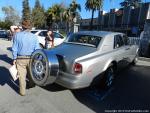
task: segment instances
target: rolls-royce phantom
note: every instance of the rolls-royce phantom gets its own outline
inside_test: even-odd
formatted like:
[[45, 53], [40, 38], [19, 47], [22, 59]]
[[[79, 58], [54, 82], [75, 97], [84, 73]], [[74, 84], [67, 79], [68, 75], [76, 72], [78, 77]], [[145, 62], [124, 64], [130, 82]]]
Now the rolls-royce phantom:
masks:
[[72, 89], [82, 88], [90, 86], [95, 80], [97, 78], [103, 78], [105, 87], [110, 87], [112, 84], [116, 73], [115, 73], [118, 68], [125, 65], [130, 63], [135, 64], [137, 60], [138, 54], [138, 46], [134, 45], [130, 45], [129, 42], [128, 38], [125, 34], [116, 32], [98, 31], [80, 31], [80, 32], [72, 34], [60, 45], [55, 48], [48, 50], [44, 49], [35, 51], [31, 56], [30, 69], [31, 78], [34, 82], [36, 84], [40, 86], [43, 86], [54, 83], [54, 82], [67, 88]]

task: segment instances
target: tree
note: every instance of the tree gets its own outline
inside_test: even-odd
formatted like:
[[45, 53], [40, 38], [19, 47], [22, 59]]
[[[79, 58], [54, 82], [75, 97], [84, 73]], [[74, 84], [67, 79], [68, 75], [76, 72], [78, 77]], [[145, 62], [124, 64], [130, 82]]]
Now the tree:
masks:
[[65, 21], [66, 25], [66, 30], [67, 32], [70, 31], [70, 24], [69, 24], [72, 20], [71, 15], [70, 17], [71, 13], [70, 15], [70, 9], [68, 8], [64, 10], [63, 15], [63, 21]]
[[133, 6], [134, 7], [139, 7], [139, 6], [142, 1], [143, 0], [125, 0], [119, 4], [123, 7]]
[[40, 4], [39, 0], [36, 0], [34, 8], [32, 10], [32, 18], [33, 26], [37, 28], [41, 28], [45, 27], [46, 19], [44, 7], [40, 5]]
[[11, 6], [6, 6], [8, 7], [2, 7], [2, 11], [3, 11], [5, 15], [5, 19], [6, 23], [10, 23], [15, 24], [13, 25], [19, 24], [20, 20], [20, 17], [16, 10]]
[[80, 4], [77, 3], [76, 0], [72, 0], [72, 2], [69, 6], [68, 9], [67, 7], [63, 13], [63, 17], [66, 22], [67, 25], [66, 25], [68, 29], [68, 25], [69, 27], [69, 33], [71, 30], [72, 23], [73, 24], [77, 22], [74, 22], [74, 19], [78, 20], [80, 17], [80, 15], [78, 11], [81, 11], [81, 7]]
[[0, 21], [0, 28], [5, 29], [10, 29], [10, 26], [14, 24], [9, 21]]
[[40, 2], [41, 1], [37, 0], [35, 2], [35, 8], [39, 8], [40, 10], [41, 7]]
[[61, 17], [62, 12], [64, 11], [64, 6], [63, 8], [61, 4], [56, 4], [54, 5], [47, 10], [47, 21], [49, 26], [52, 26], [53, 22], [57, 27], [58, 29], [58, 23], [61, 22], [62, 18]]
[[[78, 19], [78, 17], [80, 17], [80, 15], [79, 12], [81, 11], [81, 7], [80, 4], [77, 3], [76, 0], [73, 0], [72, 3], [70, 4], [70, 12], [71, 12], [71, 17], [73, 21], [74, 19]], [[78, 11], [79, 11], [79, 12]]]
[[27, 0], [23, 0], [23, 6], [22, 15], [23, 13], [22, 18], [24, 20], [31, 20], [31, 11], [29, 5], [29, 1]]
[[73, 0], [71, 4], [70, 5], [70, 11], [72, 14], [73, 19], [76, 15], [77, 11], [81, 11], [81, 7], [80, 4], [77, 4], [76, 0]]
[[90, 29], [92, 29], [93, 23], [94, 13], [96, 10], [100, 10], [101, 9], [103, 4], [103, 0], [87, 0], [85, 4], [85, 6], [86, 10], [90, 10], [88, 11], [92, 10], [92, 16], [90, 24]]

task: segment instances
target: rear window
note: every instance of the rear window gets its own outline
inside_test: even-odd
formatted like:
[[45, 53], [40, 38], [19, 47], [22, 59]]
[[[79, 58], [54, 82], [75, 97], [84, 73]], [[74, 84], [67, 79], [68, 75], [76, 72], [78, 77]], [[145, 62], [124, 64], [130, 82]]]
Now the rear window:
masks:
[[74, 34], [70, 35], [67, 42], [77, 44], [85, 45], [94, 47], [98, 47], [99, 44], [101, 40], [101, 37], [89, 35], [88, 35]]

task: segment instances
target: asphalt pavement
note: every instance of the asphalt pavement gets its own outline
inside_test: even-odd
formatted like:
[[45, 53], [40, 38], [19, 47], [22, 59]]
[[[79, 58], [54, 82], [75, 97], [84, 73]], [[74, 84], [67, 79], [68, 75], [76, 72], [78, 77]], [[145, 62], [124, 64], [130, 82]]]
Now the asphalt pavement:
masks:
[[93, 113], [118, 112], [122, 113], [127, 112], [136, 112], [134, 113], [141, 112], [150, 112], [150, 62], [141, 60], [139, 60], [136, 66], [131, 66], [120, 71], [117, 76], [114, 84], [112, 88], [105, 90], [96, 87], [92, 87], [83, 89], [75, 90], [69, 90], [60, 86], [56, 84], [50, 85], [46, 87], [38, 87], [32, 88], [27, 90], [27, 95], [23, 97], [18, 94], [18, 82], [13, 82], [10, 76], [8, 69], [10, 68], [12, 60], [11, 49], [12, 42], [0, 38], [0, 113]]

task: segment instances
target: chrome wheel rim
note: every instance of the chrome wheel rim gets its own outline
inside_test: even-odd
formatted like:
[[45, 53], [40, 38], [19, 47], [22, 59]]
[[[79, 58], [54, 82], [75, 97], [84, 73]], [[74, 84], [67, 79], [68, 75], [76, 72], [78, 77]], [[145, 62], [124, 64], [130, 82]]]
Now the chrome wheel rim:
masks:
[[32, 67], [31, 66], [32, 70], [32, 74], [34, 78], [35, 79], [39, 81], [43, 80], [45, 77], [47, 68], [46, 70], [47, 66], [46, 61], [46, 59], [42, 54], [38, 53], [39, 54], [36, 54], [33, 56], [31, 65]]
[[114, 73], [112, 68], [110, 68], [109, 70], [108, 68], [107, 77], [106, 83], [107, 87], [110, 87], [112, 85], [114, 78]]

